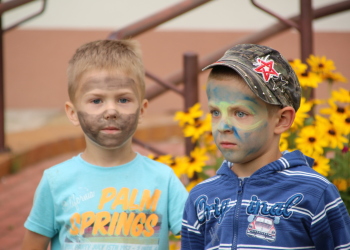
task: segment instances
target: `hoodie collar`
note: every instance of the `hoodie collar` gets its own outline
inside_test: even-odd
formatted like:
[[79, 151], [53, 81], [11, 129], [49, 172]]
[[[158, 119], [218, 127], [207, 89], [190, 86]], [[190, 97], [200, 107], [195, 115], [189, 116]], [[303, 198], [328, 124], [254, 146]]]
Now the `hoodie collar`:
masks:
[[[277, 160], [268, 164], [256, 171], [253, 175], [259, 175], [264, 174], [270, 172], [276, 172], [295, 167], [302, 165], [306, 165], [307, 166], [312, 167], [314, 162], [314, 159], [310, 158], [311, 157], [306, 156], [298, 150], [296, 150], [292, 152], [286, 151], [282, 152], [283, 155]], [[237, 176], [231, 169], [233, 163], [230, 162], [226, 160], [224, 160], [221, 166], [217, 172], [218, 175], [225, 175], [237, 178]]]

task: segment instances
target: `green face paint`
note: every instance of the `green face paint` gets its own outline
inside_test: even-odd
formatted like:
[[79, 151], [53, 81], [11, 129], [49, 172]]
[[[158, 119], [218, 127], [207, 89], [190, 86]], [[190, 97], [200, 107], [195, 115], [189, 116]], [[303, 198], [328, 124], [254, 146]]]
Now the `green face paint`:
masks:
[[256, 97], [243, 81], [233, 80], [212, 80], [208, 82], [207, 91], [209, 109], [212, 115], [212, 131], [215, 142], [226, 159], [234, 163], [240, 163], [252, 157], [263, 148], [271, 133], [269, 130], [269, 119], [267, 107], [263, 101]]

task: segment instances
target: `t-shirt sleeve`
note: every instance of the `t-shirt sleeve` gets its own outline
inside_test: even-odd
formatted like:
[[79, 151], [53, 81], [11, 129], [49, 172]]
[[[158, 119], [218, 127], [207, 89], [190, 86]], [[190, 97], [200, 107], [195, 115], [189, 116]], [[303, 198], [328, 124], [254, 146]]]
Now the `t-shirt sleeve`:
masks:
[[171, 171], [170, 179], [169, 184], [168, 208], [169, 222], [169, 227], [172, 233], [175, 235], [179, 234], [181, 229], [182, 219], [184, 208], [184, 206], [188, 196], [188, 193], [184, 186], [177, 176]]
[[24, 225], [27, 229], [34, 232], [45, 236], [51, 238], [59, 231], [56, 229], [54, 215], [55, 215], [53, 199], [51, 189], [47, 177], [44, 172], [44, 174], [38, 186], [34, 195], [33, 205], [30, 213]]
[[350, 246], [350, 218], [344, 203], [343, 202], [336, 187], [332, 184], [330, 184], [324, 193], [318, 205], [312, 221], [311, 230], [311, 235], [315, 244], [316, 249], [341, 249], [345, 246]]

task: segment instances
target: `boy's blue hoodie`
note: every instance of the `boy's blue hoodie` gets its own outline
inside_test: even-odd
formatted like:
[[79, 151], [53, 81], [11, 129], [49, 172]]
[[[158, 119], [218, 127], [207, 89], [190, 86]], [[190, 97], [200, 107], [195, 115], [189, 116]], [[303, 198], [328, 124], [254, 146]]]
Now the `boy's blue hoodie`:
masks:
[[215, 176], [199, 184], [191, 191], [185, 207], [182, 230], [182, 249], [198, 250], [203, 249], [238, 249], [242, 250], [269, 249], [316, 249], [325, 250], [334, 249], [341, 250], [350, 249], [350, 217], [336, 187], [325, 178], [312, 169], [313, 160], [298, 151], [284, 153], [281, 158], [261, 168], [248, 178], [238, 178], [231, 169], [232, 164], [225, 160]]

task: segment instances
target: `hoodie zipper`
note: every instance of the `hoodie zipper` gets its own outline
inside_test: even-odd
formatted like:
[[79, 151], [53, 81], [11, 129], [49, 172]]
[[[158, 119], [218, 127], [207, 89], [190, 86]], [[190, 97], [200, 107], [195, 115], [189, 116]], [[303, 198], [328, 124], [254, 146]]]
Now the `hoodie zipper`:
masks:
[[233, 250], [237, 249], [238, 233], [239, 226], [238, 224], [239, 220], [239, 216], [241, 207], [243, 192], [244, 179], [239, 179], [239, 185], [237, 193], [237, 200], [235, 213], [234, 218], [234, 226], [233, 233], [234, 231], [233, 240], [232, 248]]

